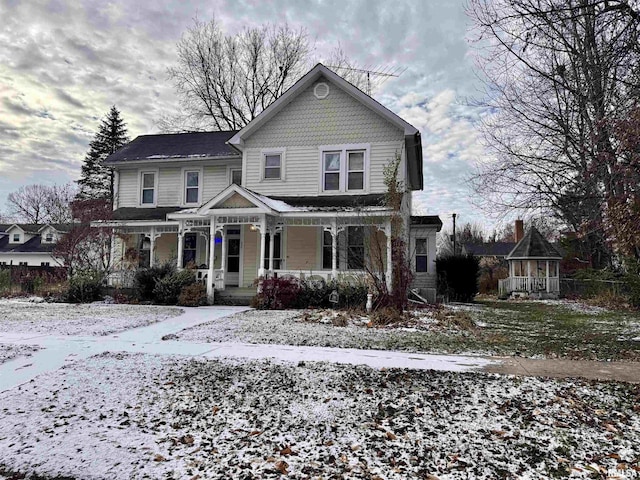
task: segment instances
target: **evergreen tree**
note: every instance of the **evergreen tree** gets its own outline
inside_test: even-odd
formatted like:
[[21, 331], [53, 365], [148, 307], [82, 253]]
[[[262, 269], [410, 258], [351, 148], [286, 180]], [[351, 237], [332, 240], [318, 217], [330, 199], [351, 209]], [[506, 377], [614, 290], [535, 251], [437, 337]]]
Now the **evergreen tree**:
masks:
[[89, 150], [82, 166], [81, 177], [77, 182], [79, 186], [79, 192], [76, 197], [77, 200], [105, 199], [112, 203], [113, 199], [113, 169], [103, 164], [104, 160], [110, 155], [126, 144], [129, 140], [127, 133], [126, 125], [121, 117], [117, 107], [113, 106], [101, 124], [99, 130], [90, 144]]

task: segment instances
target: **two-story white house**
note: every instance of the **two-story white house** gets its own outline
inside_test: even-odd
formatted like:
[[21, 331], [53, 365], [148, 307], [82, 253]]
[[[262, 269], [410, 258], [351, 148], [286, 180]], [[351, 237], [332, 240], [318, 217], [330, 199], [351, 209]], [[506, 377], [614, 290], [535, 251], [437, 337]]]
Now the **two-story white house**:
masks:
[[[442, 224], [437, 216], [411, 217], [411, 191], [423, 188], [421, 136], [417, 129], [320, 63], [242, 130], [139, 136], [104, 162], [115, 169], [114, 220], [109, 223], [119, 235], [114, 254], [123, 269], [135, 264], [150, 265], [174, 259], [179, 267], [195, 266], [199, 278], [206, 282], [209, 295], [215, 290], [254, 286], [255, 279], [269, 275], [318, 276], [327, 279], [362, 273], [366, 264], [391, 276], [390, 209], [385, 206], [384, 167], [397, 157], [401, 159], [399, 177], [406, 187], [402, 208], [409, 251], [416, 274], [416, 285], [435, 298], [435, 236]], [[117, 272], [111, 280], [118, 282]]]
[[58, 267], [62, 265], [62, 260], [54, 256], [53, 252], [56, 244], [64, 234], [68, 232], [71, 226], [67, 224], [9, 224], [0, 226], [0, 267], [12, 265], [30, 267]]

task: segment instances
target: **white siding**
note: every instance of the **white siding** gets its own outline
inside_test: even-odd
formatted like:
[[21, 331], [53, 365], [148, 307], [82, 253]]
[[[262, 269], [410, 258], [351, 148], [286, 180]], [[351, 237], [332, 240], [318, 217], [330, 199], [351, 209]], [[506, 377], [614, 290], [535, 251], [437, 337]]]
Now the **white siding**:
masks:
[[245, 146], [249, 148], [266, 148], [296, 146], [310, 146], [373, 142], [400, 141], [404, 139], [404, 132], [334, 85], [330, 83], [330, 94], [324, 99], [317, 99], [313, 94], [315, 83], [303, 92], [258, 130], [245, 140]]
[[[329, 95], [326, 99], [317, 99], [313, 93], [314, 85], [306, 90], [245, 141], [245, 187], [266, 195], [312, 195], [321, 193], [321, 170], [320, 146], [352, 144], [366, 144], [370, 146], [369, 176], [369, 193], [381, 193], [385, 191], [383, 173], [383, 167], [399, 153], [404, 158], [404, 132], [332, 84]], [[285, 149], [284, 180], [262, 180], [262, 161], [263, 149]], [[399, 171], [404, 172], [404, 164]]]
[[139, 205], [138, 192], [138, 169], [123, 169], [119, 171], [119, 186], [118, 193], [119, 191], [118, 207], [135, 207]]
[[216, 161], [197, 163], [192, 162], [169, 166], [156, 165], [150, 164], [139, 169], [119, 169], [119, 196], [118, 207], [139, 207], [139, 170], [153, 170], [157, 168], [159, 172], [158, 179], [157, 206], [180, 206], [182, 202], [183, 179], [182, 174], [184, 168], [203, 168], [203, 180], [202, 203], [205, 203], [229, 185], [228, 168], [241, 168], [241, 159], [233, 161], [227, 161], [223, 163]]

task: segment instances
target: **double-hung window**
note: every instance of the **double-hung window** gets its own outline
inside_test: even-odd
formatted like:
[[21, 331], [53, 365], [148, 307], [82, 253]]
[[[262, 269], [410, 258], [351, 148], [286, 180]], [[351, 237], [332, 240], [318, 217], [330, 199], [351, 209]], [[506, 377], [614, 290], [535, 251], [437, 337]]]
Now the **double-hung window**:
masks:
[[156, 201], [156, 172], [141, 172], [141, 205], [155, 205]]
[[362, 270], [364, 267], [365, 254], [364, 233], [364, 227], [358, 226], [349, 226], [347, 230], [347, 268], [350, 270]]
[[[323, 231], [322, 248], [322, 269], [332, 269], [333, 265], [333, 237], [330, 231]], [[339, 268], [340, 261], [340, 257], [341, 256], [337, 255], [337, 267]]]
[[200, 199], [201, 181], [201, 172], [198, 170], [188, 170], [184, 172], [184, 183], [185, 187], [184, 198], [184, 204], [198, 204]]
[[323, 156], [324, 158], [323, 165], [324, 163], [324, 191], [337, 191], [341, 189], [341, 183], [340, 179], [341, 173], [341, 152], [324, 152]]
[[425, 238], [415, 238], [415, 272], [428, 272], [428, 240]]
[[277, 179], [282, 179], [282, 153], [276, 152], [272, 153], [264, 153], [264, 167], [263, 178], [268, 180]]
[[48, 243], [53, 243], [54, 237], [52, 232], [48, 232], [45, 236], [45, 242]]
[[13, 233], [13, 240], [11, 240], [15, 243], [19, 243], [20, 241], [20, 235], [19, 233], [15, 233], [14, 235]]
[[367, 148], [360, 146], [347, 146], [343, 148], [337, 147], [328, 147], [322, 150], [322, 190], [326, 192], [362, 192], [366, 190], [366, 180]]

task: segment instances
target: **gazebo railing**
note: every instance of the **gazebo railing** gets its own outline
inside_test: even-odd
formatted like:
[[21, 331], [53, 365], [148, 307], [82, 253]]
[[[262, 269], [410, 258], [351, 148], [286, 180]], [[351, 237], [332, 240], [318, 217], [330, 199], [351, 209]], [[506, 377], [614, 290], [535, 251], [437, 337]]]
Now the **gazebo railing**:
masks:
[[545, 277], [507, 277], [509, 278], [499, 280], [498, 285], [499, 294], [508, 294], [512, 292], [547, 292], [558, 293], [560, 288], [559, 277], [549, 277], [548, 279]]

